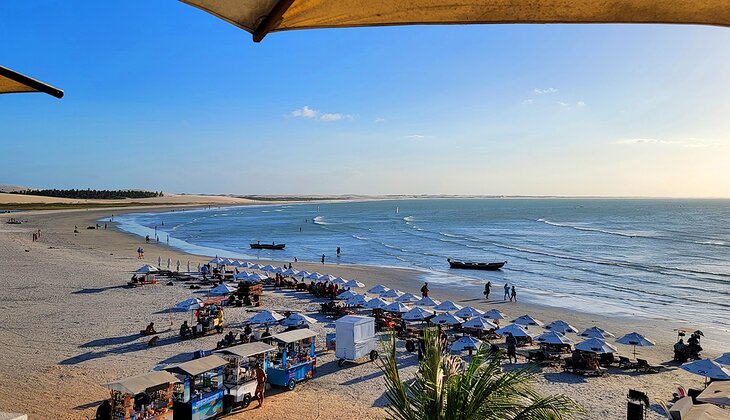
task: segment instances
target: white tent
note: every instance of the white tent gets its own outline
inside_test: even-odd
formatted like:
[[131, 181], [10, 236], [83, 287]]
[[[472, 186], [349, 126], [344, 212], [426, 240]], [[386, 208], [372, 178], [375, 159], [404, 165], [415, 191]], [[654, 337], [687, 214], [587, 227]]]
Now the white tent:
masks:
[[482, 345], [482, 341], [470, 336], [466, 335], [461, 337], [452, 343], [451, 347], [451, 351], [457, 352], [461, 352], [467, 350], [476, 350]]
[[563, 334], [570, 332], [574, 333], [578, 333], [577, 329], [566, 322], [561, 320], [556, 320], [544, 326], [544, 328], [551, 331], [555, 331], [559, 332]]
[[349, 299], [353, 297], [358, 296], [358, 294], [350, 290], [347, 290], [337, 295], [337, 299]]
[[460, 325], [464, 323], [464, 320], [454, 315], [447, 312], [445, 312], [435, 316], [435, 317], [430, 320], [430, 322], [440, 325], [449, 325], [451, 326], [456, 325]]
[[354, 279], [350, 279], [352, 280], [347, 281], [346, 286], [352, 288], [362, 288], [366, 286], [362, 283]]
[[379, 295], [390, 289], [381, 284], [379, 284], [371, 288], [367, 291], [368, 293], [375, 294]]
[[263, 310], [250, 318], [245, 322], [249, 324], [256, 325], [268, 325], [277, 323], [285, 318], [283, 316], [275, 311]]
[[607, 343], [601, 338], [590, 338], [575, 345], [576, 350], [600, 354], [613, 353], [617, 352], [617, 349], [613, 346]]
[[510, 324], [506, 326], [495, 330], [495, 334], [502, 336], [506, 336], [509, 332], [515, 337], [533, 337], [527, 330], [524, 326], [517, 324]]
[[231, 293], [237, 290], [236, 286], [224, 283], [222, 283], [212, 289], [211, 289], [210, 293], [214, 295], [223, 295]]
[[149, 264], [145, 264], [133, 272], [139, 274], [147, 274], [159, 272], [159, 269]]
[[499, 328], [497, 325], [484, 318], [480, 317], [473, 317], [462, 325], [463, 328], [475, 329], [476, 330], [486, 331], [495, 330]]
[[195, 298], [190, 298], [178, 303], [175, 306], [176, 309], [188, 311], [199, 309], [202, 307], [202, 300]]
[[712, 379], [721, 380], [730, 380], [730, 371], [711, 359], [701, 359], [682, 364], [681, 369], [691, 373]]
[[381, 309], [388, 305], [388, 302], [387, 302], [380, 298], [374, 298], [369, 300], [365, 303], [364, 308], [369, 309]]
[[436, 305], [433, 309], [439, 311], [456, 311], [462, 309], [462, 307], [461, 306], [456, 304], [451, 301], [447, 300], [440, 303]]
[[347, 305], [352, 306], [362, 306], [366, 304], [368, 300], [367, 296], [361, 295], [356, 295], [356, 296], [349, 298], [346, 302]]
[[585, 330], [578, 335], [588, 338], [597, 338], [604, 339], [609, 337], [613, 337], [615, 335], [596, 326], [594, 326]]
[[399, 302], [407, 303], [411, 303], [419, 300], [420, 298], [411, 293], [406, 293], [395, 299], [395, 300]]
[[536, 319], [531, 316], [526, 314], [519, 317], [511, 321], [513, 322], [513, 323], [522, 325], [535, 326], [542, 326], [543, 324], [542, 322]]
[[453, 314], [462, 318], [467, 318], [478, 317], [484, 314], [484, 312], [476, 308], [470, 307], [472, 306], [468, 306], [460, 309]]
[[413, 321], [424, 320], [434, 315], [434, 312], [418, 307], [412, 309], [406, 313], [402, 315], [402, 319], [407, 320]]
[[381, 309], [385, 311], [397, 313], [405, 313], [411, 310], [411, 308], [403, 303], [401, 302], [396, 302], [398, 301], [391, 303]]
[[309, 316], [305, 315], [301, 313], [293, 313], [287, 317], [282, 321], [281, 320], [281, 325], [286, 326], [295, 326], [293, 327], [301, 326], [305, 324], [313, 325], [319, 322], [317, 320]]
[[439, 305], [441, 302], [430, 297], [425, 297], [420, 299], [414, 303], [416, 306], [420, 306], [431, 307]]
[[389, 289], [380, 294], [380, 297], [385, 298], [397, 298], [403, 295], [404, 293], [396, 289]]
[[561, 333], [556, 331], [549, 331], [538, 336], [534, 339], [537, 341], [544, 344], [553, 344], [557, 345], [564, 344], [572, 344], [572, 340], [571, 340]]
[[505, 319], [506, 317], [502, 312], [496, 309], [493, 309], [486, 312], [482, 315], [482, 317], [493, 320], [498, 320]]

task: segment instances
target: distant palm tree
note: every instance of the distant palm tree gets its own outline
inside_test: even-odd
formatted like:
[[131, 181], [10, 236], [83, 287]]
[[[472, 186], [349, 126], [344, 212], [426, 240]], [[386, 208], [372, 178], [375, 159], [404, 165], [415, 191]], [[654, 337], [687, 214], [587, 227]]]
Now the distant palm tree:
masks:
[[534, 391], [531, 385], [536, 375], [534, 371], [522, 368], [502, 373], [499, 353], [493, 355], [486, 344], [477, 350], [470, 363], [464, 367], [458, 358], [450, 355], [436, 333], [427, 329], [425, 333], [425, 349], [418, 373], [409, 381], [402, 381], [397, 364], [395, 341], [394, 336], [385, 347], [385, 357], [381, 358], [379, 363], [386, 385], [386, 397], [389, 403], [386, 408], [389, 418], [403, 420], [441, 420], [504, 419], [545, 420], [568, 419], [577, 414], [584, 414], [583, 408], [573, 400], [562, 395], [544, 397]]

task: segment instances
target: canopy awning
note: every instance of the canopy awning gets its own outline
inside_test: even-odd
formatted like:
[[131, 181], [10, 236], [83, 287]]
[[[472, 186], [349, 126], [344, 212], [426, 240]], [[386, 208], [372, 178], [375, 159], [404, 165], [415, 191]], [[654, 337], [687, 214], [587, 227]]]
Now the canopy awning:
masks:
[[430, 24], [490, 24], [523, 23], [641, 23], [694, 24], [730, 26], [730, 11], [725, 0], [505, 0], [246, 0], [179, 0], [222, 19], [253, 34], [253, 42], [259, 42], [270, 32], [303, 29]]
[[268, 352], [277, 351], [277, 348], [262, 342], [253, 342], [230, 347], [215, 351], [215, 353], [225, 354], [229, 354], [240, 357], [244, 358]]
[[290, 343], [303, 340], [309, 338], [316, 336], [317, 332], [307, 328], [303, 329], [294, 330], [273, 335], [271, 337], [265, 338], [266, 340], [270, 339], [284, 343]]
[[57, 98], [62, 98], [64, 94], [63, 91], [54, 87], [16, 72], [0, 65], [0, 94], [5, 93], [28, 93], [37, 92], [46, 93]]
[[148, 389], [157, 387], [171, 383], [179, 382], [177, 378], [169, 372], [163, 371], [155, 371], [131, 377], [106, 384], [104, 385], [108, 388], [123, 393], [134, 395], [144, 392]]
[[165, 371], [191, 376], [196, 376], [208, 371], [224, 366], [229, 362], [216, 355], [211, 355], [205, 357], [193, 360], [166, 368]]

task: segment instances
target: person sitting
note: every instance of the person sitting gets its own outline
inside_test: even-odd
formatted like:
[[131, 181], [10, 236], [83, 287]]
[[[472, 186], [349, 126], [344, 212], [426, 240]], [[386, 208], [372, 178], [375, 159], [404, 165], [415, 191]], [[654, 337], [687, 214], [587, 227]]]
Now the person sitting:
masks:
[[674, 345], [674, 360], [683, 363], [687, 361], [687, 355], [686, 353], [687, 347], [684, 342], [683, 339], [679, 338], [681, 339]]
[[251, 299], [249, 295], [245, 295], [243, 298], [243, 305], [247, 306], [251, 306], [252, 304], [252, 303]]
[[271, 335], [270, 331], [269, 330], [269, 326], [268, 328], [267, 326], [265, 332], [261, 335], [261, 339], [262, 338], [270, 337]]
[[142, 331], [142, 335], [152, 335], [157, 334], [157, 333], [154, 328], [154, 324], [152, 321], [146, 328], [146, 329]]
[[182, 325], [180, 327], [179, 334], [181, 339], [186, 339], [191, 337], [192, 335], [191, 331], [188, 325], [187, 321], [184, 321]]

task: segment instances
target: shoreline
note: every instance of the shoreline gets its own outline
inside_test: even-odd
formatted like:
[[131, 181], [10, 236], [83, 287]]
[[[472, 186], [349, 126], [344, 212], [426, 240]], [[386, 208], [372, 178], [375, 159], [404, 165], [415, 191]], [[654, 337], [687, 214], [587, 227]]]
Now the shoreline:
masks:
[[[74, 419], [93, 414], [93, 407], [108, 394], [101, 384], [123, 377], [143, 373], [157, 366], [187, 360], [195, 349], [214, 348], [217, 337], [181, 342], [175, 339], [175, 328], [188, 315], [171, 313], [165, 309], [197, 292], [178, 286], [169, 287], [162, 285], [132, 289], [123, 288], [130, 272], [143, 263], [156, 264], [158, 255], [165, 261], [206, 262], [211, 258], [184, 253], [161, 244], [145, 244], [142, 238], [115, 228], [87, 231], [85, 227], [110, 214], [110, 209], [23, 212], [23, 225], [0, 225], [0, 260], [8, 262], [7, 274], [0, 279], [0, 297], [7, 305], [5, 321], [0, 326], [0, 381], [0, 411], [26, 412], [38, 418], [52, 417]], [[368, 363], [338, 370], [331, 354], [322, 354], [322, 373], [292, 393], [276, 393], [264, 410], [245, 411], [240, 418], [298, 418], [291, 410], [291, 404], [326, 418], [383, 418], [382, 384], [374, 366]], [[506, 313], [508, 320], [528, 312], [545, 323], [561, 318], [582, 330], [596, 324], [618, 335], [637, 330], [655, 340], [658, 345], [639, 349], [639, 355], [653, 363], [663, 363], [672, 358], [671, 347], [676, 338], [676, 322], [664, 320], [617, 318], [577, 312], [570, 308], [554, 308], [521, 302], [483, 301], [480, 287], [465, 285], [442, 285], [430, 284], [433, 297], [483, 309], [496, 308]], [[655, 375], [613, 374], [609, 377], [587, 379], [543, 368], [535, 388], [544, 393], [561, 393], [577, 398], [588, 410], [592, 417], [617, 418], [626, 413], [622, 403], [617, 407], [614, 401], [623, 400], [629, 387], [649, 392], [651, 398], [669, 399], [678, 382], [689, 388], [701, 386], [701, 378], [668, 365], [667, 372]], [[422, 273], [407, 269], [310, 263], [299, 263], [296, 268], [359, 279], [369, 287], [379, 283], [406, 291], [417, 292], [421, 285]], [[318, 305], [317, 300], [308, 295], [266, 290], [264, 308], [278, 310], [296, 309], [314, 314]], [[148, 348], [137, 332], [151, 320], [161, 326], [173, 324], [158, 347]], [[716, 357], [730, 347], [715, 332], [707, 333], [702, 342], [705, 356]], [[234, 328], [250, 315], [249, 309], [233, 308], [226, 312], [227, 324]], [[174, 210], [181, 206], [153, 208], [114, 208], [114, 214]], [[30, 233], [39, 227], [43, 233], [40, 242], [31, 242]], [[321, 407], [322, 396], [330, 393], [337, 402]], [[145, 247], [145, 259], [137, 260], [135, 251], [139, 245]], [[631, 355], [631, 347], [617, 345], [620, 354]], [[494, 288], [493, 297], [500, 298], [499, 288]], [[78, 236], [73, 234], [73, 225], [80, 227]], [[190, 205], [183, 208], [201, 208], [205, 205]], [[317, 328], [331, 328], [328, 321]]]

